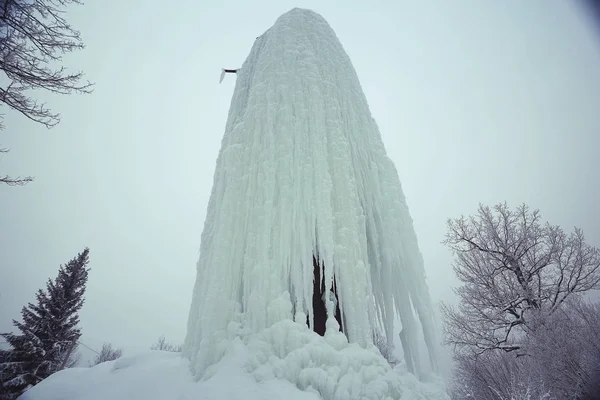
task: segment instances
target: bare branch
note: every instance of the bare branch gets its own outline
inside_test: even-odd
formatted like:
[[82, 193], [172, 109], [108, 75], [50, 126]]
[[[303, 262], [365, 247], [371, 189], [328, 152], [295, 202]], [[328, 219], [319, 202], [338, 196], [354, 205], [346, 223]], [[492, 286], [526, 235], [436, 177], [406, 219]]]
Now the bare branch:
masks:
[[453, 268], [461, 284], [455, 291], [461, 301], [458, 308], [443, 307], [446, 342], [455, 346], [459, 351], [468, 350], [476, 354], [490, 350], [517, 351], [523, 354], [522, 344], [526, 337], [537, 329], [540, 319], [555, 312], [570, 295], [600, 288], [600, 251], [586, 243], [582, 232], [578, 228], [568, 236], [560, 227], [542, 223], [539, 211], [532, 211], [524, 204], [513, 211], [505, 204], [499, 204], [492, 208], [480, 205], [477, 215], [468, 218], [462, 217], [448, 221], [448, 231], [444, 243], [454, 251], [456, 257]]
[[163, 335], [158, 338], [157, 342], [153, 344], [150, 348], [153, 350], [165, 351], [174, 352], [181, 352], [182, 350], [182, 346], [180, 345], [175, 345], [167, 341], [164, 335]]
[[100, 351], [96, 356], [91, 364], [92, 365], [97, 365], [104, 362], [111, 361], [115, 360], [121, 357], [123, 353], [122, 349], [114, 348], [113, 349], [112, 344], [108, 343], [104, 343]]
[[[2, 183], [11, 186], [22, 186], [32, 181], [33, 181], [33, 177], [29, 176], [22, 178], [21, 177], [13, 178], [7, 175], [5, 176], [0, 176], [0, 183]], [[9, 149], [4, 148], [0, 148], [0, 153], [8, 153]]]
[[32, 181], [33, 181], [33, 177], [28, 176], [22, 178], [18, 177], [16, 178], [12, 178], [8, 176], [4, 176], [0, 177], [0, 183], [2, 183], [6, 184], [10, 186], [22, 186]]
[[[83, 72], [70, 72], [62, 65], [62, 55], [84, 47], [79, 33], [70, 26], [63, 16], [68, 5], [82, 3], [78, 0], [0, 0], [0, 71], [4, 74], [3, 85], [0, 89], [0, 102], [29, 119], [50, 128], [59, 123], [61, 114], [53, 112], [41, 103], [31, 97], [31, 90], [40, 89], [59, 94], [90, 93], [92, 89], [92, 83], [83, 80]], [[17, 178], [3, 177], [0, 182], [12, 185], [21, 185], [31, 181], [31, 177]], [[0, 115], [0, 125], [3, 120]]]
[[489, 351], [471, 354], [457, 354], [455, 358], [455, 375], [450, 389], [453, 399], [538, 399], [542, 400], [561, 399], [592, 399], [600, 398], [600, 314], [600, 303], [589, 303], [584, 301], [577, 295], [565, 301], [562, 307], [552, 315], [544, 316], [538, 329], [528, 337], [525, 343], [528, 349], [527, 354], [519, 353], [515, 356], [509, 352]]

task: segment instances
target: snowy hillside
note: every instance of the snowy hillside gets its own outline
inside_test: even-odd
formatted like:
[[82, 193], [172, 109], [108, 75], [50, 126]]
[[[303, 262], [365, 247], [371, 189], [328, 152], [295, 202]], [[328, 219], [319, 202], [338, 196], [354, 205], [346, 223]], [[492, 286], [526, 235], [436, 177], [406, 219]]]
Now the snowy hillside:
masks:
[[79, 368], [64, 370], [51, 376], [25, 393], [20, 400], [257, 400], [314, 400], [325, 399], [346, 400], [351, 399], [374, 400], [447, 400], [443, 385], [438, 378], [431, 377], [429, 383], [420, 382], [401, 364], [392, 369], [373, 346], [366, 350], [355, 344], [349, 344], [342, 333], [328, 333], [324, 338], [309, 330], [305, 325], [285, 319], [258, 333], [246, 337], [240, 336], [230, 327], [231, 340], [224, 342], [223, 357], [219, 363], [210, 367], [202, 380], [195, 382], [189, 368], [189, 362], [178, 353], [155, 352], [133, 357], [126, 357], [90, 368]]

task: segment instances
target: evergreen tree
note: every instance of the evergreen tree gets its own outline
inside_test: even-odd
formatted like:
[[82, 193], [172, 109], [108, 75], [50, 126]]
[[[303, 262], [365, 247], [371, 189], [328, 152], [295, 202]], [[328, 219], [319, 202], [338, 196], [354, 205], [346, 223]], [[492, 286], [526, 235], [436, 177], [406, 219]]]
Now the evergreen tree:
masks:
[[84, 303], [84, 294], [88, 276], [89, 249], [85, 248], [78, 256], [60, 267], [58, 275], [54, 281], [48, 280], [45, 291], [40, 289], [36, 295], [36, 304], [30, 303], [21, 310], [22, 322], [12, 321], [21, 334], [8, 333], [0, 334], [12, 347], [7, 350], [0, 350], [0, 400], [10, 400], [15, 399], [28, 388], [38, 383], [53, 373], [64, 368], [76, 347], [80, 335], [78, 312]]

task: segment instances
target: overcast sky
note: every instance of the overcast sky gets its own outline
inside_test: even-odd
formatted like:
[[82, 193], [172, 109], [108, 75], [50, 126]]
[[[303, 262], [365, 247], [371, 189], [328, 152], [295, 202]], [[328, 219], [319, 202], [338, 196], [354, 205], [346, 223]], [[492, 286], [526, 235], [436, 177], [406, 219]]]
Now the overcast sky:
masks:
[[0, 145], [12, 150], [0, 159], [0, 174], [33, 175], [36, 181], [24, 187], [0, 187], [0, 331], [12, 330], [11, 321], [49, 277], [55, 277], [58, 267], [89, 245], [92, 268], [81, 318], [82, 342], [97, 350], [105, 340], [131, 351], [148, 347], [161, 333], [178, 344], [184, 339], [202, 227], [235, 79], [231, 74], [219, 85], [220, 69], [240, 67], [256, 38], [272, 25], [279, 15], [297, 6], [316, 10], [331, 24], [353, 62], [389, 154], [397, 166], [423, 252], [433, 301], [452, 301], [451, 254], [442, 246], [447, 218], [475, 212], [479, 202], [491, 205], [504, 200], [513, 206], [523, 202], [540, 209], [544, 218], [565, 228], [581, 227], [592, 244], [600, 245], [600, 31], [594, 29], [581, 3], [568, 1], [483, 1], [479, 0], [375, 1], [350, 6], [348, 2], [303, 1], [217, 2], [208, 5], [190, 0], [177, 1], [177, 7], [162, 1], [132, 0], [125, 2], [89, 2], [69, 10], [68, 20], [81, 32], [87, 49], [64, 58], [68, 68], [83, 70], [96, 84], [94, 94], [57, 97], [39, 93], [52, 109], [62, 114], [62, 123], [50, 131], [4, 109], [6, 129], [0, 134]]

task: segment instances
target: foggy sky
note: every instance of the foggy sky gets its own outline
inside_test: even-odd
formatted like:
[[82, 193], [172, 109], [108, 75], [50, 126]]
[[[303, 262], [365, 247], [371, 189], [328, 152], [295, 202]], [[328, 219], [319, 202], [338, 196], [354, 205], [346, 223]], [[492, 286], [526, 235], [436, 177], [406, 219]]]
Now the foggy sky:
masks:
[[[0, 187], [0, 331], [12, 330], [11, 320], [57, 270], [86, 246], [90, 246], [91, 270], [84, 308], [81, 313], [82, 342], [96, 350], [106, 341], [129, 352], [145, 349], [161, 334], [179, 344], [184, 339], [203, 222], [212, 184], [215, 164], [236, 78], [229, 74], [219, 86], [220, 69], [241, 67], [255, 39], [273, 24], [278, 16], [297, 6], [320, 12], [336, 32], [356, 69], [388, 153], [396, 165], [415, 225], [434, 302], [453, 300], [450, 252], [442, 245], [447, 218], [474, 213], [479, 202], [491, 205], [505, 200], [513, 207], [523, 202], [541, 210], [543, 218], [570, 230], [574, 225], [583, 229], [589, 242], [600, 246], [600, 167], [600, 33], [577, 2], [559, 1], [377, 1], [361, 4], [313, 1], [216, 2], [206, 5], [190, 0], [178, 1], [176, 7], [165, 2], [134, 0], [127, 2], [92, 2], [69, 10], [68, 21], [81, 32], [87, 49], [64, 57], [67, 67], [82, 71], [96, 84], [94, 94], [63, 97], [35, 93], [63, 116], [60, 124], [49, 131], [4, 108], [6, 129], [0, 133], [0, 146], [12, 149], [0, 159], [0, 175], [35, 175], [35, 181], [24, 187]], [[86, 349], [80, 349], [86, 359], [92, 356]]]

